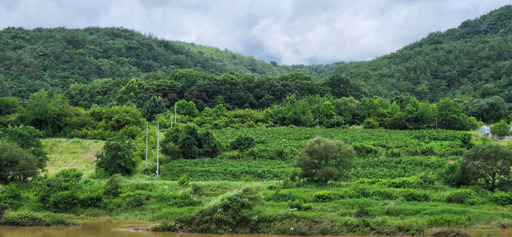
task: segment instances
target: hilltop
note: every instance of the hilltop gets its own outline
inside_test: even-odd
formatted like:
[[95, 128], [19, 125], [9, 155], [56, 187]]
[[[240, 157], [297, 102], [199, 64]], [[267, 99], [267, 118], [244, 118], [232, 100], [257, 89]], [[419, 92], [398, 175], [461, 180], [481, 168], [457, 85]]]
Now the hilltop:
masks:
[[512, 6], [508, 5], [473, 20], [464, 21], [458, 28], [450, 29], [444, 32], [433, 32], [426, 37], [395, 52], [367, 62], [356, 62], [339, 65], [336, 70], [346, 77], [367, 84], [370, 93], [387, 98], [391, 98], [400, 94], [411, 94], [421, 100], [435, 101], [443, 97], [460, 98], [485, 98], [493, 96], [503, 97], [509, 104], [512, 100]]
[[121, 28], [108, 28], [90, 27], [82, 29], [68, 29], [60, 27], [51, 29], [39, 28], [31, 30], [20, 28], [6, 28], [0, 32], [0, 96], [13, 96], [25, 99], [32, 93], [36, 92], [43, 88], [48, 89], [52, 88], [65, 89], [74, 83], [82, 83], [87, 84], [96, 79], [109, 78], [140, 78], [151, 73], [162, 75], [167, 75], [176, 69], [190, 69], [218, 76], [230, 72], [235, 72], [245, 75], [257, 75], [278, 76], [291, 72], [302, 72], [315, 77], [334, 69], [334, 65], [324, 65], [306, 66], [302, 65], [286, 66], [281, 66], [274, 62], [270, 63], [217, 48], [197, 45], [189, 43], [159, 39], [151, 35], [145, 35], [133, 30]]

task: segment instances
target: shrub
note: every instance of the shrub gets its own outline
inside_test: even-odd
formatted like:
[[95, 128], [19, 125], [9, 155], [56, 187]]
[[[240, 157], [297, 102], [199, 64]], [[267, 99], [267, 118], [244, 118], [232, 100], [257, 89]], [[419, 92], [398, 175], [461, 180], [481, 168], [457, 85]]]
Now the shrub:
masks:
[[230, 143], [230, 149], [234, 150], [238, 150], [243, 151], [247, 150], [255, 146], [255, 139], [249, 136], [240, 136]]
[[460, 204], [467, 203], [471, 200], [469, 199], [474, 199], [476, 198], [476, 194], [474, 191], [467, 189], [461, 189], [454, 192], [453, 192], [447, 196], [446, 201], [449, 203], [458, 203]]
[[512, 192], [506, 192], [498, 191], [493, 194], [490, 199], [491, 201], [499, 205], [508, 205], [512, 204]]
[[5, 186], [1, 189], [0, 190], [0, 203], [8, 205], [7, 206], [7, 207], [16, 209], [24, 204], [21, 201], [21, 194], [22, 194], [16, 183], [10, 183], [9, 185]]
[[503, 119], [499, 121], [499, 122], [492, 125], [491, 125], [490, 129], [492, 134], [502, 137], [505, 136], [509, 136], [510, 134], [510, 125]]
[[106, 143], [102, 151], [98, 152], [96, 156], [98, 160], [96, 167], [104, 170], [107, 174], [111, 175], [116, 174], [127, 175], [131, 175], [135, 172], [136, 164], [133, 153], [134, 151], [134, 144], [132, 140], [116, 136], [110, 140], [106, 142]]
[[301, 169], [300, 178], [309, 178], [326, 183], [330, 180], [337, 181], [348, 177], [348, 174], [351, 168], [355, 153], [353, 148], [345, 145], [344, 143], [338, 140], [333, 140], [321, 137], [315, 137], [307, 142], [305, 148], [300, 152], [300, 156], [296, 163]]
[[9, 209], [9, 205], [2, 203], [0, 203], [0, 219], [2, 218], [6, 210]]
[[125, 201], [124, 205], [131, 208], [134, 208], [143, 206], [145, 201], [148, 201], [150, 197], [149, 196], [146, 192], [142, 191], [133, 191], [135, 192], [130, 192], [122, 194], [119, 196]]
[[61, 225], [73, 225], [73, 217], [69, 216], [70, 215], [57, 214], [46, 212], [42, 213], [34, 212], [27, 210], [21, 210], [19, 211], [10, 211], [6, 212], [2, 219], [0, 219], [0, 225], [21, 226], [38, 226]]
[[242, 232], [246, 233], [255, 228], [256, 223], [258, 219], [253, 211], [253, 208], [262, 201], [261, 192], [255, 187], [241, 187], [221, 197], [218, 201], [214, 202], [210, 205], [208, 205], [193, 216], [182, 216], [175, 221], [180, 224], [180, 228], [185, 228], [189, 229], [193, 232], [214, 233], [223, 233]]
[[293, 209], [295, 208], [296, 209], [299, 211], [304, 211], [311, 210], [312, 208], [312, 204], [306, 204], [300, 199], [293, 201], [288, 201], [288, 206]]
[[80, 199], [79, 198], [78, 193], [77, 193], [73, 191], [61, 191], [63, 192], [58, 192], [51, 195], [50, 197], [47, 205], [51, 210], [59, 212], [65, 212], [77, 207], [79, 204]]
[[318, 191], [313, 194], [313, 199], [318, 202], [329, 202], [335, 200], [335, 194], [331, 191], [324, 190], [322, 191]]
[[180, 187], [184, 187], [188, 186], [189, 181], [188, 180], [188, 176], [184, 175], [182, 176], [178, 179], [177, 183]]
[[108, 196], [114, 197], [118, 197], [119, 196], [121, 192], [120, 193], [121, 184], [123, 180], [123, 177], [119, 174], [115, 174], [111, 176], [105, 185], [103, 193]]
[[378, 149], [372, 145], [370, 144], [357, 144], [355, 145], [354, 146], [354, 151], [355, 149], [357, 155], [363, 157], [374, 156], [378, 153]]
[[406, 189], [401, 192], [401, 196], [407, 201], [413, 201], [422, 202], [427, 201], [431, 198], [430, 197], [426, 192], [414, 190], [412, 189]]

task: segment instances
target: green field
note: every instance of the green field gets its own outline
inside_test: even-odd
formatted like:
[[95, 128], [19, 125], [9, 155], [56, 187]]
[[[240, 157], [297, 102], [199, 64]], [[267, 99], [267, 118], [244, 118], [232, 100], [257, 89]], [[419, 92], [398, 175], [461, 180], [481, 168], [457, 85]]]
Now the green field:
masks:
[[[141, 173], [129, 178], [122, 178], [115, 190], [116, 194], [111, 194], [114, 186], [94, 172], [94, 154], [104, 143], [99, 141], [75, 139], [45, 139], [43, 143], [50, 158], [48, 165], [48, 177], [31, 183], [3, 186], [0, 198], [12, 207], [1, 220], [3, 224], [27, 224], [27, 216], [37, 220], [41, 223], [48, 219], [61, 224], [71, 216], [77, 219], [96, 217], [161, 221], [168, 230], [174, 230], [174, 221], [182, 223], [180, 231], [224, 233], [265, 233], [295, 235], [338, 235], [342, 234], [425, 235], [429, 228], [507, 228], [512, 225], [512, 206], [496, 204], [496, 193], [489, 192], [479, 184], [457, 188], [445, 184], [446, 170], [450, 163], [456, 162], [467, 149], [463, 141], [464, 132], [438, 130], [404, 131], [349, 129], [294, 128], [236, 129], [213, 130], [214, 134], [223, 145], [226, 152], [216, 158], [207, 158], [171, 160], [162, 165], [159, 179], [152, 173], [147, 176]], [[290, 175], [299, 170], [295, 166], [296, 157], [307, 141], [316, 136], [339, 139], [355, 148], [357, 154], [350, 172], [350, 180], [325, 184], [309, 183]], [[189, 225], [187, 218], [200, 219], [225, 200], [235, 197], [244, 189], [256, 190], [261, 199], [249, 210], [236, 212], [248, 222], [230, 224], [224, 219], [214, 216], [205, 224]], [[230, 151], [226, 148], [237, 136], [247, 135], [255, 138], [256, 146], [246, 151]], [[54, 175], [63, 169], [75, 167], [84, 173], [83, 177], [73, 181], [59, 180]], [[43, 191], [64, 193], [49, 198], [43, 205]], [[473, 141], [479, 143], [487, 141], [473, 134]], [[230, 213], [225, 211], [224, 218], [228, 218]], [[139, 168], [145, 164], [139, 161]]]

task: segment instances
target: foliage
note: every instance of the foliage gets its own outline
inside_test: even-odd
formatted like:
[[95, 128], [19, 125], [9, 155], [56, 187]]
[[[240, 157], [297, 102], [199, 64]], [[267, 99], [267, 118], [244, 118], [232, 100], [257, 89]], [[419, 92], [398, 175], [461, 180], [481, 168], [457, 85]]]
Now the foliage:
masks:
[[465, 152], [460, 164], [460, 172], [472, 174], [475, 178], [484, 180], [487, 189], [494, 191], [499, 180], [508, 178], [510, 174], [510, 168], [512, 165], [512, 150], [506, 148], [496, 143], [492, 143], [488, 144], [483, 144], [477, 145], [473, 148]]
[[499, 205], [503, 205], [503, 206], [512, 204], [512, 194], [511, 192], [507, 192], [497, 191], [491, 196], [490, 201], [491, 201]]
[[104, 195], [113, 197], [117, 197], [120, 195], [121, 191], [121, 184], [123, 181], [123, 177], [119, 174], [113, 174], [108, 180], [104, 187], [104, 191], [103, 193]]
[[27, 105], [24, 113], [20, 114], [20, 121], [25, 124], [28, 124], [33, 126], [42, 132], [45, 137], [54, 136], [61, 133], [66, 126], [66, 120], [70, 118], [74, 115], [71, 107], [68, 103], [67, 98], [61, 93], [56, 93], [50, 96], [48, 92], [43, 89], [40, 91], [31, 95], [29, 100], [27, 101]]
[[134, 153], [134, 145], [132, 140], [117, 136], [112, 139], [106, 142], [103, 150], [98, 152], [96, 156], [98, 161], [96, 167], [103, 170], [110, 175], [116, 174], [127, 175], [131, 175], [135, 172], [136, 164], [133, 153]]
[[187, 124], [184, 126], [177, 126], [170, 129], [165, 133], [165, 138], [162, 143], [162, 153], [171, 157], [176, 158], [194, 159], [200, 157], [215, 157], [220, 154], [221, 148], [221, 144], [210, 131], [198, 131], [197, 125]]
[[240, 136], [230, 143], [230, 148], [233, 150], [237, 150], [244, 151], [251, 148], [255, 146], [255, 139], [249, 136]]
[[181, 228], [189, 229], [195, 232], [220, 233], [237, 233], [250, 231], [251, 228], [255, 228], [255, 222], [253, 208], [263, 200], [260, 192], [256, 187], [240, 187], [223, 196], [217, 201], [206, 207], [194, 215], [182, 218], [176, 221], [180, 223]]
[[306, 147], [300, 152], [300, 157], [297, 161], [297, 166], [302, 169], [300, 176], [302, 178], [309, 178], [326, 183], [330, 180], [334, 180], [336, 181], [348, 177], [348, 172], [350, 171], [355, 154], [353, 147], [346, 147], [344, 143], [338, 140], [332, 140], [320, 137], [315, 137], [307, 142]]
[[506, 120], [503, 119], [499, 121], [499, 122], [492, 125], [491, 125], [490, 129], [492, 134], [495, 135], [502, 137], [503, 136], [507, 136], [511, 134], [511, 132], [510, 130], [512, 129], [510, 125], [508, 124], [507, 124]]
[[39, 174], [40, 170], [39, 161], [34, 155], [27, 151], [19, 147], [17, 144], [0, 141], [0, 183], [6, 184], [15, 181], [23, 181], [35, 177]]
[[57, 214], [49, 212], [35, 212], [28, 210], [20, 210], [18, 211], [10, 211], [6, 212], [2, 219], [0, 219], [0, 225], [19, 226], [37, 226], [70, 225], [75, 224], [71, 215], [63, 214]]

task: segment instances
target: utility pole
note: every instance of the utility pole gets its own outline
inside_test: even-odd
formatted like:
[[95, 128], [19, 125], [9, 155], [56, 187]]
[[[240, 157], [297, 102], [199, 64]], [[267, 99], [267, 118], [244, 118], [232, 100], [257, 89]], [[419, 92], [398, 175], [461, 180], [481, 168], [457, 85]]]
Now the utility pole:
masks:
[[157, 180], [159, 177], [159, 121], [157, 124], [157, 170], [156, 168]]
[[148, 123], [149, 124], [147, 121], [146, 126], [147, 124], [146, 135], [146, 154], [145, 169], [145, 173], [147, 177], [147, 173], [148, 157], [148, 134], [149, 136], [148, 131], [148, 125], [149, 127]]
[[177, 110], [177, 102], [175, 102], [175, 108], [174, 121], [176, 124]]

